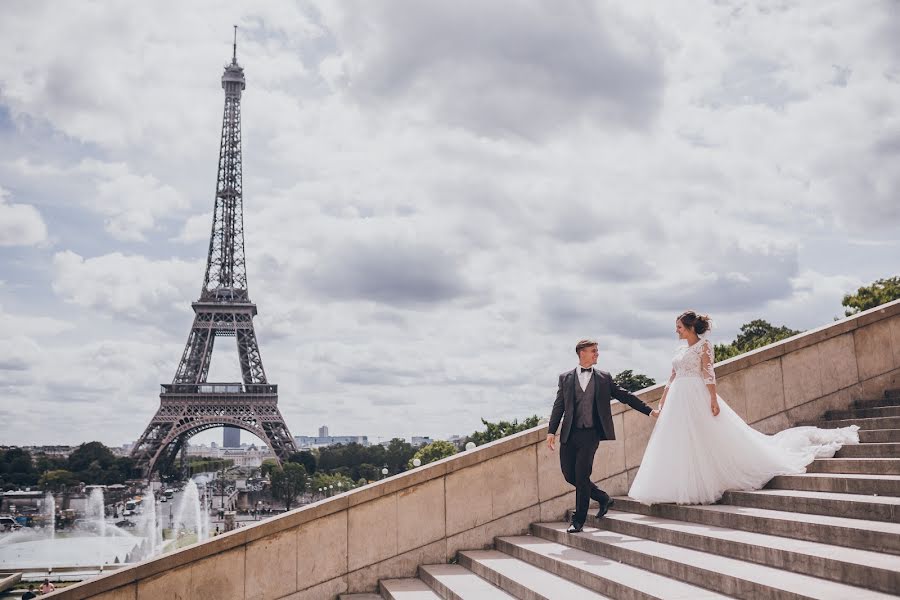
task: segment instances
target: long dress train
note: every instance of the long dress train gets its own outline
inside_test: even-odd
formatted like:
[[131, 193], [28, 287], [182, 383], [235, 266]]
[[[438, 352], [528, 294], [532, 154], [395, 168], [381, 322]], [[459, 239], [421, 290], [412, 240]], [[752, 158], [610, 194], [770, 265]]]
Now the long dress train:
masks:
[[631, 497], [644, 503], [708, 504], [718, 501], [727, 490], [754, 490], [762, 488], [775, 475], [803, 473], [814, 458], [831, 457], [842, 445], [859, 443], [858, 426], [830, 429], [795, 427], [770, 436], [753, 429], [719, 396], [720, 414], [712, 416], [708, 383], [715, 383], [712, 343], [703, 337], [696, 344], [680, 348], [673, 359], [673, 369], [665, 403], [649, 440], [641, 465], [629, 492]]

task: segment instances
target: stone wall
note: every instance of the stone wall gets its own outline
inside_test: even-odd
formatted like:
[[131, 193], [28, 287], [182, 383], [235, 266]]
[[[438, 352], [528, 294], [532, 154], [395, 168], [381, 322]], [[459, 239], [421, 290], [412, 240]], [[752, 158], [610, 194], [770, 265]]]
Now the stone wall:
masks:
[[[374, 590], [380, 578], [414, 576], [418, 565], [450, 561], [458, 550], [490, 546], [495, 535], [525, 533], [532, 521], [559, 520], [574, 503], [574, 493], [561, 477], [557, 453], [547, 450], [545, 425], [251, 526], [63, 590], [52, 596], [72, 600], [94, 598], [103, 600], [196, 599], [225, 600], [334, 598], [338, 593]], [[886, 388], [900, 387], [900, 305], [898, 301], [721, 363], [716, 367], [721, 394], [749, 423], [768, 433], [823, 414], [828, 409], [846, 408], [854, 398], [879, 394]], [[611, 494], [625, 494], [639, 464], [654, 421], [616, 402], [612, 412], [618, 440], [601, 444], [594, 467], [594, 479]], [[640, 396], [651, 405], [659, 401], [662, 385], [642, 391]], [[553, 389], [548, 383], [548, 412]]]

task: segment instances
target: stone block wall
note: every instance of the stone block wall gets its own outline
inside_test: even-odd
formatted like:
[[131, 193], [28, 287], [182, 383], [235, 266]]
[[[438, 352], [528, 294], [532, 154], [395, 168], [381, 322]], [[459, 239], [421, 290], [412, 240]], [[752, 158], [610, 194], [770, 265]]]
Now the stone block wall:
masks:
[[[495, 536], [526, 533], [531, 522], [562, 519], [566, 509], [574, 505], [574, 493], [559, 473], [558, 454], [545, 447], [547, 429], [544, 425], [280, 516], [56, 592], [51, 597], [69, 600], [92, 598], [102, 600], [202, 599], [217, 600], [290, 600], [335, 598], [338, 593], [374, 590], [380, 578], [415, 576], [417, 565], [451, 561], [458, 550], [490, 547]], [[853, 399], [882, 393], [885, 388], [900, 387], [900, 305], [900, 300], [721, 363], [716, 367], [720, 394], [742, 417], [762, 431], [769, 433], [821, 415], [827, 410], [846, 408]], [[611, 494], [625, 494], [641, 460], [654, 420], [617, 403], [612, 410], [618, 440], [602, 443], [595, 462], [593, 478]], [[642, 399], [653, 406], [662, 394], [661, 384], [640, 392]], [[548, 413], [552, 393], [548, 391]]]

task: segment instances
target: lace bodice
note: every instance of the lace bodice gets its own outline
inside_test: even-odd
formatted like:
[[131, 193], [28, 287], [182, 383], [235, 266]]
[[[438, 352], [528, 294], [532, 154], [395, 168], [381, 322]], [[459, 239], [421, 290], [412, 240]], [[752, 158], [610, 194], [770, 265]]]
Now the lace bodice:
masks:
[[709, 340], [702, 337], [700, 341], [691, 346], [683, 346], [679, 348], [673, 358], [673, 377], [701, 377], [706, 384], [715, 384], [714, 358], [713, 345]]

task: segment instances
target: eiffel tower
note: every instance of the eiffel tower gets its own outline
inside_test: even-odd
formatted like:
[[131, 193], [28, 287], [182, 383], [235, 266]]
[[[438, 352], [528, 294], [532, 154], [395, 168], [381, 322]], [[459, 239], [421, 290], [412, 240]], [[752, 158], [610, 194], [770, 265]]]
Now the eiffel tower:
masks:
[[[253, 324], [258, 307], [250, 301], [247, 285], [243, 222], [241, 130], [240, 99], [245, 86], [244, 72], [236, 60], [236, 26], [232, 61], [225, 68], [222, 78], [225, 100], [212, 228], [206, 270], [199, 300], [191, 304], [196, 316], [172, 383], [162, 385], [159, 408], [131, 452], [137, 466], [148, 479], [156, 469], [171, 465], [178, 453], [192, 436], [207, 429], [225, 426], [240, 428], [258, 437], [283, 461], [296, 447], [277, 405], [277, 386], [268, 382], [264, 369]], [[217, 337], [235, 337], [243, 381], [237, 383], [208, 383], [207, 379], [214, 343]]]

